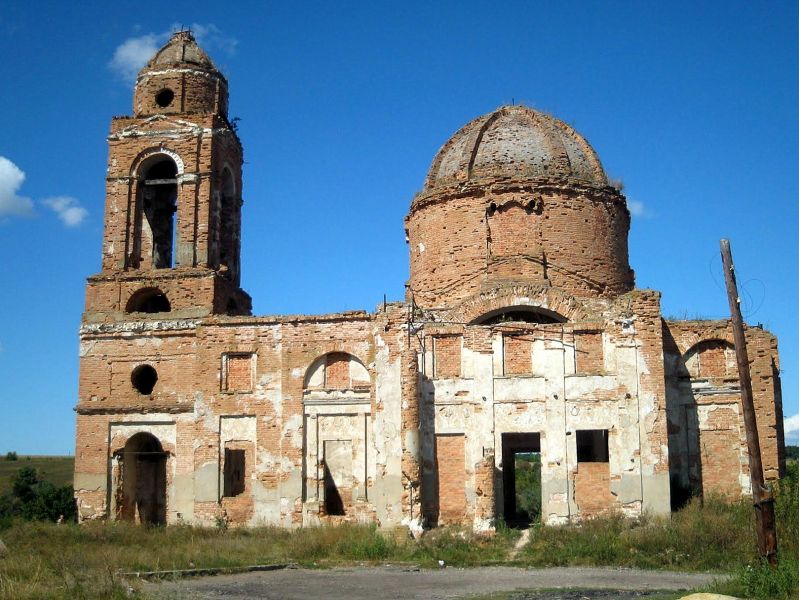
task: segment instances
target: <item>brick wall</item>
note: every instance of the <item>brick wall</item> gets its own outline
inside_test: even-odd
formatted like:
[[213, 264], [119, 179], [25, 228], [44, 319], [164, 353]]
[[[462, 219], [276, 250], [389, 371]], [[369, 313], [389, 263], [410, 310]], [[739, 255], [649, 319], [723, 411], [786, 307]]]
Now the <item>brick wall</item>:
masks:
[[[629, 218], [623, 199], [615, 192], [605, 189], [579, 189], [546, 183], [479, 181], [451, 188], [436, 188], [416, 196], [406, 221], [410, 256], [410, 284], [416, 303], [423, 307], [450, 306], [481, 291], [490, 282], [513, 280], [529, 283], [547, 283], [579, 296], [613, 296], [631, 289], [634, 282], [627, 258], [627, 237]], [[519, 199], [533, 196], [541, 198], [541, 213], [527, 213], [518, 203]], [[508, 206], [487, 217], [492, 202], [499, 207]], [[522, 225], [511, 217], [523, 214]]]
[[598, 331], [575, 331], [575, 371], [579, 374], [596, 374], [604, 372], [604, 358], [602, 333]]
[[350, 374], [350, 356], [340, 353], [334, 353], [326, 356], [325, 373], [325, 387], [329, 389], [345, 389], [351, 387]]
[[253, 374], [253, 354], [227, 354], [225, 362], [227, 371], [225, 381], [227, 391], [248, 391], [252, 390]]
[[577, 468], [574, 474], [574, 498], [582, 517], [589, 517], [598, 515], [613, 509], [617, 505], [616, 498], [610, 491], [610, 465], [606, 462], [597, 463], [583, 462], [578, 464]]
[[462, 336], [450, 335], [438, 336], [433, 338], [434, 363], [434, 373], [436, 378], [448, 378], [459, 377], [461, 373], [461, 358]]
[[463, 435], [437, 435], [435, 439], [436, 464], [438, 473], [438, 496], [439, 524], [457, 524], [463, 522], [466, 510], [465, 485], [465, 451]]
[[503, 334], [504, 366], [504, 375], [529, 375], [532, 371], [532, 335], [510, 334]]

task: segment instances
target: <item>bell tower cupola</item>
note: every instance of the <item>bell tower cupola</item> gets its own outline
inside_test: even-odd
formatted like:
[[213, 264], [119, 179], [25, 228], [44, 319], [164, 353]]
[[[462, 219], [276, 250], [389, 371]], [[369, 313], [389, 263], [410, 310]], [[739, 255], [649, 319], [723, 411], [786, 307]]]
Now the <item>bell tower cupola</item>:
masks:
[[241, 196], [243, 152], [239, 138], [228, 119], [228, 82], [197, 43], [190, 31], [176, 32], [139, 73], [134, 90], [133, 115], [113, 118], [108, 138], [109, 156], [106, 183], [106, 201], [101, 272], [88, 279], [85, 320], [90, 322], [153, 318], [185, 318], [217, 314], [250, 314], [251, 298], [240, 288]]
[[224, 76], [215, 66], [208, 56], [200, 47], [190, 31], [181, 31], [174, 34], [166, 45], [158, 51], [140, 72], [137, 78], [134, 95], [134, 114], [139, 117], [160, 114], [191, 113], [215, 113], [226, 118], [228, 107], [228, 84]]

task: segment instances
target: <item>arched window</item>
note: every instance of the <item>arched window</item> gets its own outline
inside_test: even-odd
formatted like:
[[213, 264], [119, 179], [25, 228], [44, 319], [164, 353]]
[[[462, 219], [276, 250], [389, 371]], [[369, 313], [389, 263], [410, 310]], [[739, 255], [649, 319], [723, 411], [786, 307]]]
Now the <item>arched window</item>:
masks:
[[484, 314], [474, 320], [471, 324], [476, 325], [494, 325], [503, 323], [516, 322], [539, 324], [564, 323], [568, 320], [554, 311], [538, 307], [528, 306], [511, 306], [494, 310]]
[[171, 306], [167, 297], [159, 288], [144, 288], [134, 293], [129, 300], [126, 306], [126, 312], [129, 313], [135, 312], [154, 313], [171, 312]]
[[307, 371], [304, 384], [306, 390], [356, 390], [370, 386], [370, 378], [367, 368], [354, 356], [344, 352], [333, 352], [320, 357], [313, 362]]
[[719, 339], [703, 340], [696, 344], [685, 353], [684, 358], [686, 368], [690, 377], [702, 379], [715, 378], [737, 378], [738, 375], [734, 347], [729, 342]]
[[153, 156], [139, 169], [140, 173], [138, 189], [140, 226], [137, 236], [137, 256], [151, 255], [152, 268], [170, 268], [175, 265], [174, 256], [176, 227], [175, 222], [177, 195], [177, 178], [178, 168], [176, 162], [169, 156], [162, 153]]

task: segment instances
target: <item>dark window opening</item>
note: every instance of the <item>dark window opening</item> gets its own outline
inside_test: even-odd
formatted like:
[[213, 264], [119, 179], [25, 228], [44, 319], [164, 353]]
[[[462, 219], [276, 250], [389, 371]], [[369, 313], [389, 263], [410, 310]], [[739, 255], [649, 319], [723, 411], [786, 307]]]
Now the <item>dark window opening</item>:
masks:
[[174, 92], [169, 89], [163, 89], [156, 94], [155, 98], [156, 102], [160, 107], [164, 108], [169, 106], [172, 102], [174, 98]]
[[577, 454], [577, 462], [609, 462], [608, 435], [608, 430], [579, 430], [576, 432]]
[[233, 281], [237, 281], [238, 277], [239, 248], [238, 231], [239, 212], [238, 203], [235, 191], [235, 184], [232, 173], [227, 168], [222, 171], [219, 205], [218, 237], [219, 251], [219, 265], [224, 274]]
[[130, 313], [134, 312], [153, 313], [171, 312], [171, 305], [166, 295], [156, 288], [148, 288], [137, 292], [130, 298], [126, 307], [126, 312]]
[[232, 449], [226, 448], [224, 456], [224, 486], [223, 497], [234, 497], [243, 493], [245, 489], [245, 450], [241, 449]]
[[140, 365], [134, 369], [131, 375], [131, 381], [134, 388], [140, 393], [146, 395], [151, 394], [158, 379], [157, 371], [150, 365]]
[[493, 312], [475, 321], [475, 324], [484, 325], [494, 325], [512, 322], [519, 322], [537, 324], [544, 324], [561, 323], [567, 320], [555, 313], [546, 312], [542, 309], [524, 308], [508, 308]]
[[151, 231], [152, 247], [152, 264], [154, 268], [172, 268], [173, 264], [176, 204], [177, 198], [177, 166], [172, 159], [168, 158], [154, 164], [148, 169], [141, 186], [142, 211]]

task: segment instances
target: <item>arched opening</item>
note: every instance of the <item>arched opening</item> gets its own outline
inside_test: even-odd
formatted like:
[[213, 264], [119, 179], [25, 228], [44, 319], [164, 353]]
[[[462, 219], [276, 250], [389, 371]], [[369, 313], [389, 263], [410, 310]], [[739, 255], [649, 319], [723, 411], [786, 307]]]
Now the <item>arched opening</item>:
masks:
[[303, 388], [304, 413], [307, 423], [314, 422], [314, 427], [304, 429], [303, 499], [317, 503], [320, 514], [330, 517], [339, 517], [351, 514], [358, 502], [368, 500], [370, 479], [366, 459], [373, 447], [371, 428], [365, 426], [365, 419], [370, 414], [371, 394], [371, 381], [368, 369], [357, 357], [349, 353], [340, 351], [323, 354], [313, 361], [306, 372]]
[[367, 368], [354, 356], [345, 352], [331, 352], [316, 359], [307, 370], [304, 382], [304, 390], [325, 390], [330, 391], [341, 390], [360, 390], [370, 385], [370, 378]]
[[119, 455], [121, 462], [119, 490], [122, 494], [118, 506], [118, 519], [151, 524], [166, 524], [166, 463], [167, 455], [158, 439], [151, 434], [142, 432], [136, 434], [129, 439]]
[[166, 295], [159, 288], [144, 288], [134, 293], [130, 298], [126, 306], [126, 313], [138, 312], [149, 313], [171, 312], [171, 305]]
[[134, 388], [140, 393], [144, 395], [148, 395], [151, 394], [158, 379], [158, 376], [155, 368], [147, 364], [137, 366], [132, 372], [131, 377], [131, 382]]
[[158, 154], [150, 159], [140, 170], [139, 185], [138, 189], [140, 208], [141, 230], [138, 235], [138, 255], [145, 255], [149, 249], [151, 256], [152, 268], [170, 268], [175, 266], [174, 259], [175, 236], [176, 232], [175, 219], [177, 196], [177, 165], [171, 157], [163, 154]]
[[224, 271], [227, 277], [234, 281], [238, 280], [238, 260], [239, 251], [238, 238], [239, 204], [237, 198], [234, 178], [230, 170], [226, 167], [222, 172], [219, 201], [219, 265]]
[[697, 343], [684, 354], [684, 361], [688, 376], [693, 379], [710, 379], [714, 378], [731, 379], [738, 379], [738, 374], [734, 346], [725, 340], [717, 339], [709, 339]]
[[517, 322], [537, 324], [565, 323], [567, 319], [561, 315], [553, 311], [544, 308], [531, 306], [512, 306], [496, 309], [482, 315], [474, 320], [471, 325], [495, 325], [505, 323]]

